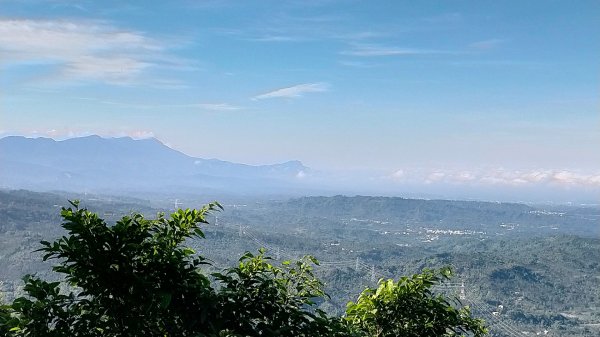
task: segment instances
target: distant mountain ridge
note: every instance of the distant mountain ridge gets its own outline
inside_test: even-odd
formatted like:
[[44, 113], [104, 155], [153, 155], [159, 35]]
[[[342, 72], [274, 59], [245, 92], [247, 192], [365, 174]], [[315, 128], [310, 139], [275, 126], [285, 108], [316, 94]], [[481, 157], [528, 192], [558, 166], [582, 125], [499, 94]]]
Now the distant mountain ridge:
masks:
[[154, 191], [158, 189], [172, 189], [188, 191], [208, 191], [216, 193], [253, 194], [259, 191], [263, 193], [280, 193], [285, 190], [301, 187], [301, 178], [311, 170], [298, 161], [291, 161], [277, 164], [255, 166], [212, 159], [196, 158], [170, 148], [155, 138], [136, 140], [128, 137], [114, 138], [103, 138], [96, 135], [59, 141], [48, 138], [28, 138], [20, 136], [11, 136], [0, 139], [0, 186], [10, 188], [25, 188], [37, 190], [93, 191], [98, 192]]

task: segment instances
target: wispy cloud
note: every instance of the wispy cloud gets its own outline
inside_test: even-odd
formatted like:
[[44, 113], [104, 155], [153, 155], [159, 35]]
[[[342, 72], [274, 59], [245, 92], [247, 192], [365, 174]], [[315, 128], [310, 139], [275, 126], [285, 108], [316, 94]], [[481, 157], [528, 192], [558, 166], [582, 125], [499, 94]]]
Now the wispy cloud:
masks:
[[203, 110], [216, 111], [231, 111], [240, 110], [244, 108], [225, 103], [201, 103], [179, 104], [144, 104], [128, 103], [108, 101], [101, 101], [99, 102], [105, 104], [118, 105], [140, 109], [171, 108], [186, 108]]
[[356, 41], [367, 40], [375, 38], [383, 38], [389, 36], [390, 34], [389, 32], [383, 33], [384, 32], [372, 31], [361, 31], [357, 32], [353, 32], [334, 36], [334, 38], [337, 38], [344, 41]]
[[462, 22], [464, 20], [464, 16], [460, 13], [456, 12], [448, 12], [450, 13], [445, 13], [426, 17], [419, 19], [422, 21], [428, 24], [454, 24]]
[[68, 64], [64, 65], [63, 73], [67, 78], [76, 80], [81, 79], [97, 80], [113, 84], [126, 83], [141, 73], [145, 69], [152, 66], [151, 63], [142, 61], [132, 57], [121, 57], [119, 56], [111, 57], [82, 56], [77, 59], [71, 60]]
[[194, 104], [188, 105], [186, 106], [193, 107], [197, 107], [203, 109], [215, 111], [229, 111], [238, 110], [242, 109], [242, 107], [236, 106], [226, 103], [197, 103], [199, 104]]
[[231, 111], [240, 110], [244, 107], [234, 105], [227, 103], [193, 103], [171, 104], [156, 104], [138, 103], [124, 102], [100, 99], [89, 97], [78, 97], [74, 99], [80, 100], [97, 102], [97, 103], [109, 105], [120, 106], [131, 108], [140, 109], [150, 109], [177, 108], [187, 108], [204, 110], [217, 111]]
[[329, 90], [329, 84], [321, 82], [317, 83], [312, 83], [300, 84], [289, 87], [282, 88], [258, 95], [252, 98], [253, 100], [257, 100], [273, 98], [293, 98], [302, 97], [305, 93], [320, 92], [324, 92]]
[[[148, 37], [142, 32], [121, 29], [102, 21], [79, 20], [77, 21], [61, 20], [7, 19], [0, 19], [0, 64], [38, 63], [56, 67], [62, 79], [75, 80], [90, 80], [113, 84], [126, 84], [131, 82], [150, 67], [170, 65], [169, 57], [166, 53], [166, 46], [159, 41]], [[182, 60], [173, 60], [177, 65]]]
[[267, 35], [263, 36], [246, 39], [249, 41], [260, 42], [294, 42], [305, 41], [308, 39], [304, 38], [296, 37], [292, 36], [276, 35]]
[[507, 41], [503, 39], [493, 38], [495, 39], [490, 39], [478, 41], [472, 43], [468, 46], [469, 48], [483, 51], [488, 50], [494, 49]]
[[[338, 14], [330, 15], [302, 15], [294, 8], [290, 8], [289, 2], [282, 6], [282, 11], [275, 13], [270, 13], [256, 21], [236, 29], [226, 28], [213, 28], [214, 33], [231, 38], [253, 42], [288, 43], [293, 42], [324, 41], [328, 40], [350, 42], [367, 40], [387, 36], [391, 33], [387, 30], [357, 30], [351, 25], [352, 17]], [[300, 1], [302, 7], [311, 6], [307, 1]]]
[[514, 60], [504, 59], [482, 60], [471, 59], [469, 60], [455, 61], [451, 61], [447, 64], [458, 67], [518, 67], [534, 69], [539, 69], [554, 66], [554, 64], [547, 62], [528, 61]]
[[363, 62], [357, 61], [349, 61], [343, 60], [338, 62], [341, 65], [349, 67], [358, 68], [373, 68], [378, 66], [376, 64]]
[[427, 55], [436, 54], [451, 54], [452, 52], [436, 50], [425, 49], [405, 48], [389, 46], [375, 45], [354, 45], [351, 49], [340, 52], [343, 55], [366, 57], [393, 56]]

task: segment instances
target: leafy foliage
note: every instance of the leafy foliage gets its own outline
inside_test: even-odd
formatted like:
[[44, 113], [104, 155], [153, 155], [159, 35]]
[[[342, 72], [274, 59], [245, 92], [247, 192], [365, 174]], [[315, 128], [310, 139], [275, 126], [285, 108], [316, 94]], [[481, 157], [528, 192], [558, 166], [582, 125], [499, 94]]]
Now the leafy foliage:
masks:
[[430, 288], [442, 280], [450, 277], [451, 273], [449, 269], [444, 269], [439, 272], [429, 271], [409, 277], [403, 277], [397, 282], [391, 279], [380, 281], [378, 289], [366, 289], [359, 297], [356, 303], [349, 302], [345, 319], [354, 327], [365, 335], [386, 337], [391, 336], [424, 337], [456, 336], [462, 333], [472, 332], [474, 336], [483, 336], [486, 332], [481, 320], [472, 318], [468, 306], [458, 309], [449, 303], [448, 299], [440, 295], [435, 295]]
[[241, 259], [239, 266], [214, 275], [222, 286], [219, 292], [219, 312], [228, 314], [221, 320], [222, 327], [229, 331], [234, 331], [238, 334], [246, 336], [331, 336], [339, 334], [345, 331], [340, 320], [329, 318], [322, 310], [304, 310], [315, 305], [314, 300], [324, 296], [323, 285], [312, 273], [311, 263], [318, 263], [313, 257], [306, 257], [297, 262], [283, 261], [281, 269], [268, 263], [269, 257], [264, 256], [265, 252], [262, 248], [257, 256], [247, 252]]
[[63, 227], [67, 233], [54, 242], [42, 241], [43, 260], [55, 259], [59, 262], [52, 269], [65, 277], [63, 282], [48, 282], [35, 277], [25, 277], [25, 296], [15, 299], [11, 304], [0, 307], [0, 335], [13, 337], [94, 336], [363, 336], [452, 336], [454, 332], [470, 332], [480, 337], [484, 332], [482, 322], [471, 317], [468, 309], [457, 309], [444, 297], [432, 295], [431, 287], [449, 274], [428, 272], [395, 282], [391, 280], [381, 282], [378, 290], [366, 289], [356, 303], [350, 303], [345, 317], [331, 317], [315, 307], [316, 301], [324, 299], [323, 283], [314, 276], [311, 266], [319, 261], [309, 256], [295, 262], [286, 261], [279, 267], [273, 266], [262, 249], [257, 256], [246, 252], [237, 266], [212, 275], [214, 282], [200, 270], [208, 261], [186, 245], [187, 240], [205, 235], [199, 226], [206, 223], [206, 214], [223, 208], [216, 202], [197, 210], [178, 210], [168, 218], [161, 214], [155, 219], [149, 220], [138, 214], [124, 217], [113, 225], [109, 225], [95, 213], [79, 208], [79, 202], [72, 202], [72, 207], [62, 209]]

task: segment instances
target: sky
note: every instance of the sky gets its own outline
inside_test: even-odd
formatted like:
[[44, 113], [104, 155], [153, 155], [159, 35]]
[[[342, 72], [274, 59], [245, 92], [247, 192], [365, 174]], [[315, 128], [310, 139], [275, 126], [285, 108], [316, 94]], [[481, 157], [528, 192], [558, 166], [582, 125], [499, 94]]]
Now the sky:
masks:
[[493, 186], [538, 186], [590, 191], [600, 196], [600, 1], [224, 1], [126, 1], [0, 0], [0, 136], [19, 135], [60, 139], [95, 134], [106, 136], [156, 137], [169, 146], [193, 156], [259, 165], [297, 159], [312, 169], [385, 182], [390, 190], [411, 184], [445, 184], [486, 188]]

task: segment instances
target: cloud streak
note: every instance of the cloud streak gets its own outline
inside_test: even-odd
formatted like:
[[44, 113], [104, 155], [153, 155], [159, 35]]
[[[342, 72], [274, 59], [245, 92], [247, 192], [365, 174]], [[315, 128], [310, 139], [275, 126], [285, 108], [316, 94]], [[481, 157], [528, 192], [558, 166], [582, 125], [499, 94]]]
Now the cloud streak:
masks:
[[38, 64], [57, 67], [60, 78], [73, 81], [82, 80], [98, 81], [110, 84], [129, 84], [150, 68], [156, 66], [167, 66], [171, 63], [177, 63], [182, 60], [169, 60], [169, 56], [165, 54], [166, 47], [160, 42], [150, 38], [141, 32], [124, 30], [102, 21], [88, 20], [76, 21], [58, 20], [10, 19], [0, 19], [0, 64], [8, 65], [17, 64]]
[[312, 83], [300, 84], [288, 87], [278, 89], [255, 96], [251, 99], [258, 100], [276, 98], [297, 98], [302, 96], [307, 93], [321, 92], [325, 92], [329, 90], [329, 84], [321, 82], [317, 83]]
[[109, 105], [120, 106], [131, 108], [142, 109], [171, 108], [187, 108], [204, 110], [217, 111], [232, 111], [244, 109], [243, 107], [238, 106], [227, 103], [193, 103], [171, 104], [144, 104], [124, 102], [117, 101], [105, 100], [95, 98], [87, 97], [77, 97], [76, 99], [80, 100], [97, 102], [97, 103]]
[[483, 51], [488, 50], [494, 49], [507, 41], [503, 39], [489, 39], [487, 40], [477, 41], [470, 44], [469, 45], [468, 47], [472, 49], [481, 50]]
[[397, 56], [427, 55], [444, 54], [451, 54], [451, 52], [445, 51], [424, 49], [406, 48], [396, 47], [392, 46], [370, 45], [354, 45], [351, 49], [347, 50], [341, 52], [342, 55], [364, 57], [374, 57]]
[[247, 40], [249, 41], [258, 42], [294, 42], [305, 41], [306, 39], [291, 36], [275, 35], [268, 35], [264, 36], [252, 38], [248, 38]]

